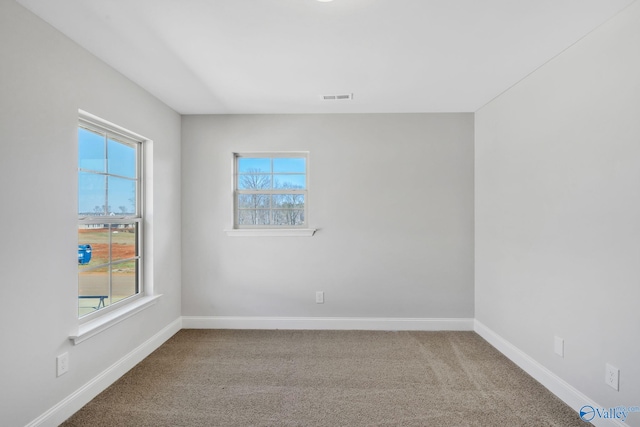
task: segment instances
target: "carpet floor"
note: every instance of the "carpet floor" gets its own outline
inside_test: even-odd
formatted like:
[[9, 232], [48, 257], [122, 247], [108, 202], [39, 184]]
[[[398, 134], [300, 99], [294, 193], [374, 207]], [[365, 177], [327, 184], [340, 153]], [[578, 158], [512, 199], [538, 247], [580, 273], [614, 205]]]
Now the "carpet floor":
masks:
[[575, 412], [495, 349], [474, 332], [297, 331], [201, 330], [182, 330], [66, 421], [62, 426], [136, 426], [186, 426], [460, 426], [587, 426]]

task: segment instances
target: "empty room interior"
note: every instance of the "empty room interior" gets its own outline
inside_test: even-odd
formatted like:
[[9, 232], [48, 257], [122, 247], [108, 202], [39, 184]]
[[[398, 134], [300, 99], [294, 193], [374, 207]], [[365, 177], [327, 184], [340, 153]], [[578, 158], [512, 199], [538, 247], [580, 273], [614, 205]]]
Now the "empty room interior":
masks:
[[[140, 362], [154, 379], [180, 374], [175, 364], [197, 354], [243, 348], [221, 364], [239, 363], [219, 381], [265, 379], [260, 357], [272, 359], [269, 381], [278, 382], [277, 374], [327, 369], [315, 386], [303, 378], [286, 377], [306, 393], [277, 397], [275, 385], [263, 392], [255, 410], [226, 412], [218, 425], [478, 425], [500, 412], [505, 425], [564, 425], [547, 417], [547, 408], [491, 407], [492, 396], [519, 395], [509, 389], [509, 376], [523, 373], [584, 425], [640, 427], [640, 249], [640, 0], [222, 0], [200, 1], [0, 0], [0, 155], [2, 238], [0, 336], [0, 426], [58, 426], [114, 384], [126, 383]], [[367, 365], [382, 373], [380, 396], [410, 387], [403, 364], [412, 352], [425, 369], [410, 401], [376, 415], [358, 414], [355, 386], [326, 397], [343, 374], [348, 384], [368, 384], [358, 397], [375, 393], [375, 382], [365, 383]], [[434, 359], [446, 364], [465, 359], [479, 367], [450, 375], [476, 379], [464, 387], [470, 412], [434, 416], [439, 407], [421, 408], [421, 395], [447, 406], [447, 393], [434, 397], [427, 387], [447, 387]], [[242, 397], [231, 381], [216, 389], [222, 400], [192, 395], [191, 421], [168, 422], [171, 410], [154, 409], [158, 425], [211, 425], [207, 414]], [[297, 347], [304, 360], [276, 358], [284, 341]], [[326, 366], [312, 358], [333, 349], [338, 352]], [[270, 396], [284, 419], [267, 418]], [[178, 400], [196, 389], [173, 385]], [[358, 364], [358, 347], [374, 359]], [[258, 351], [273, 351], [272, 356], [248, 357]], [[498, 359], [504, 368], [489, 368], [489, 361]]]

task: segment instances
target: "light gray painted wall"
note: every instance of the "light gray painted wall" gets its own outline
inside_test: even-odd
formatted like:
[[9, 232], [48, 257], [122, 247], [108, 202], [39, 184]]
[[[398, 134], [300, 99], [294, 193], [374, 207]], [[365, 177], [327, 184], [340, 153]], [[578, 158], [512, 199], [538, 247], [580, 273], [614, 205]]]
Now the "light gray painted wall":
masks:
[[[640, 135], [640, 1], [636, 3], [476, 113], [475, 148], [476, 318], [602, 406], [640, 404]], [[606, 361], [621, 369], [620, 391], [616, 392], [604, 384]], [[554, 355], [554, 334], [565, 339], [565, 358]], [[627, 419], [627, 425], [640, 426], [640, 413]]]
[[[4, 426], [22, 426], [32, 421], [180, 316], [180, 116], [85, 51], [13, 1], [1, 0], [0, 5], [0, 214], [2, 225], [0, 267], [0, 344], [0, 423]], [[79, 108], [153, 139], [153, 241], [155, 289], [164, 296], [157, 305], [76, 346], [72, 346], [67, 337], [77, 329], [76, 194], [77, 190], [77, 112]], [[66, 351], [70, 354], [70, 372], [58, 378], [55, 374], [55, 357]]]
[[[392, 114], [381, 115], [184, 116], [182, 121], [183, 205], [183, 316], [279, 316], [308, 317], [471, 318], [473, 313], [473, 114]], [[227, 237], [223, 230], [231, 227], [232, 179], [232, 152], [271, 151], [310, 151], [309, 224], [319, 229], [314, 237]], [[325, 291], [325, 305], [314, 304], [316, 290]]]

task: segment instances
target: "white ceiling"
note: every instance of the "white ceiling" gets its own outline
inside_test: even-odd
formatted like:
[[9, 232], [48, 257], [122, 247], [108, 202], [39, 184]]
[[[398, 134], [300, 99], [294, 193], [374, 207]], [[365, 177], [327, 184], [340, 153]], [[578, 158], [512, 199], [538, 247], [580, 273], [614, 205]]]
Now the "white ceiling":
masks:
[[[16, 0], [59, 30], [182, 114], [242, 113], [473, 112], [607, 20], [635, 0], [336, 0], [326, 3], [308, 0]], [[321, 101], [320, 94], [355, 94], [352, 101]]]

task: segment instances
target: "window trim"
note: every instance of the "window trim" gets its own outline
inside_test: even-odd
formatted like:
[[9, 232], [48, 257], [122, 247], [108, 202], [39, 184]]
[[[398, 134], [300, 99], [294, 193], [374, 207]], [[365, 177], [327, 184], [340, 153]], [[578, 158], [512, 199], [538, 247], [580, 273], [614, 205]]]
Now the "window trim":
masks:
[[[265, 236], [273, 237], [278, 236], [290, 237], [297, 236], [312, 236], [316, 233], [316, 228], [309, 228], [309, 192], [310, 172], [309, 161], [310, 155], [308, 151], [276, 151], [260, 152], [252, 151], [250, 152], [233, 152], [231, 158], [232, 171], [231, 214], [230, 213], [232, 228], [223, 230], [229, 236], [242, 236], [246, 237]], [[290, 192], [297, 193], [305, 195], [304, 217], [304, 223], [299, 226], [283, 225], [251, 225], [239, 226], [237, 219], [237, 201], [238, 195], [244, 193], [238, 190], [238, 159], [243, 157], [246, 158], [305, 158], [305, 190], [291, 190]], [[270, 189], [259, 192], [261, 194], [282, 194], [283, 192], [276, 189]], [[273, 170], [270, 175], [274, 175]]]
[[[143, 295], [121, 306], [115, 303], [116, 308], [105, 313], [101, 310], [94, 313], [101, 313], [101, 315], [91, 319], [87, 322], [82, 323], [78, 325], [77, 332], [69, 336], [69, 339], [76, 345], [104, 331], [130, 317], [154, 305], [162, 295]], [[105, 310], [114, 306], [111, 306], [103, 310]]]
[[[134, 216], [128, 215], [108, 217], [106, 222], [99, 217], [77, 217], [76, 224], [137, 222], [138, 236], [137, 242], [138, 248], [138, 292], [134, 295], [130, 296], [108, 306], [82, 316], [78, 316], [78, 333], [68, 337], [76, 344], [118, 323], [128, 317], [152, 305], [160, 295], [154, 296], [146, 285], [144, 272], [146, 267], [145, 250], [145, 186], [146, 179], [145, 172], [145, 144], [150, 143], [149, 139], [82, 110], [78, 110], [78, 119], [76, 128], [81, 127], [102, 132], [107, 132], [125, 140], [120, 142], [138, 144], [136, 164], [138, 182], [136, 200], [136, 212]], [[78, 296], [78, 289], [75, 294]]]
[[295, 229], [279, 228], [267, 229], [251, 228], [245, 229], [228, 229], [224, 230], [227, 236], [238, 237], [309, 237], [313, 236], [318, 229], [312, 228], [295, 228]]

